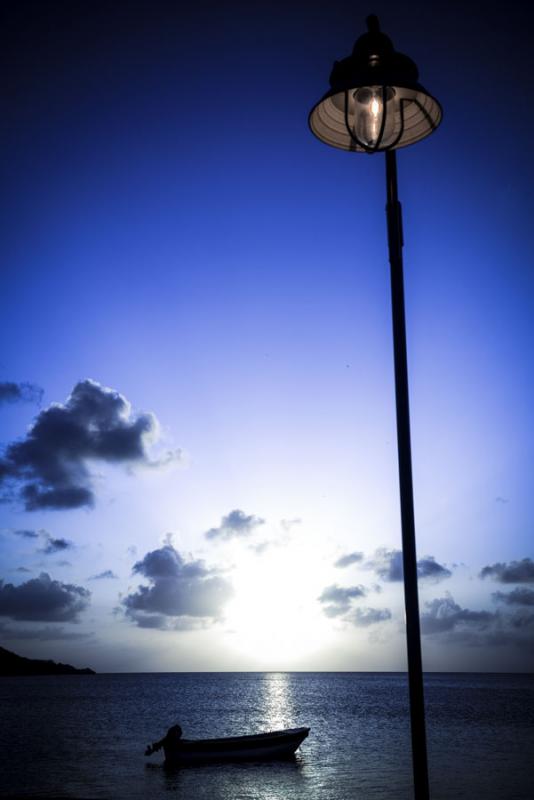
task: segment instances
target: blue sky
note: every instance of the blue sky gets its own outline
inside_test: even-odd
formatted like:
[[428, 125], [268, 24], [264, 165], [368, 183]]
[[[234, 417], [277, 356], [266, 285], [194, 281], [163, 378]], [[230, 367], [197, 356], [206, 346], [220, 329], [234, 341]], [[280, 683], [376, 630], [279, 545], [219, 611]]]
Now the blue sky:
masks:
[[[348, 3], [212, 4], [205, 2], [178, 11], [160, 3], [77, 6], [26, 4], [7, 6], [3, 48], [9, 80], [2, 124], [2, 330], [0, 434], [2, 464], [0, 628], [4, 645], [23, 654], [83, 662], [104, 670], [201, 669], [404, 669], [402, 585], [394, 571], [400, 541], [383, 157], [337, 152], [317, 142], [307, 129], [307, 112], [327, 88], [331, 62], [349, 53], [368, 13], [376, 12], [397, 48], [417, 60], [422, 82], [444, 105], [444, 122], [433, 136], [397, 155], [403, 213], [416, 518], [425, 666], [430, 669], [531, 670], [534, 652], [532, 502], [533, 288], [528, 85], [531, 68], [526, 11], [520, 4], [495, 3], [481, 19], [475, 4], [383, 3], [374, 9]], [[41, 492], [60, 485], [76, 492], [43, 500]], [[83, 444], [75, 448], [64, 425], [74, 424]], [[30, 484], [41, 488], [32, 508], [24, 491]], [[88, 410], [88, 397], [103, 404], [100, 416]], [[352, 552], [360, 555], [342, 568], [335, 561]]]

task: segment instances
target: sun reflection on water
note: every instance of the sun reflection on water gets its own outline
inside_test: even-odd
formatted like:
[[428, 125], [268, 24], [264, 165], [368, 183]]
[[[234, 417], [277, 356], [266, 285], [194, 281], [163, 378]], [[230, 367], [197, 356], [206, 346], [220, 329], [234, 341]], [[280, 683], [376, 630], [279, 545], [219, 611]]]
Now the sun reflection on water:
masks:
[[293, 688], [290, 675], [286, 673], [267, 673], [264, 675], [262, 688], [263, 692], [265, 730], [276, 730], [295, 726], [295, 707], [293, 693]]

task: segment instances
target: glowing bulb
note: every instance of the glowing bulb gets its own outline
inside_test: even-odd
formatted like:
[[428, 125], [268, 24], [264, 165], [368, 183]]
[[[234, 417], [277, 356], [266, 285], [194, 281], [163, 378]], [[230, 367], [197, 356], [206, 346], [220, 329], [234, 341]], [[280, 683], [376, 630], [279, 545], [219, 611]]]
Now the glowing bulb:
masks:
[[354, 91], [349, 106], [349, 123], [355, 138], [367, 147], [381, 149], [385, 148], [395, 140], [397, 133], [399, 103], [394, 89], [390, 87], [363, 87]]

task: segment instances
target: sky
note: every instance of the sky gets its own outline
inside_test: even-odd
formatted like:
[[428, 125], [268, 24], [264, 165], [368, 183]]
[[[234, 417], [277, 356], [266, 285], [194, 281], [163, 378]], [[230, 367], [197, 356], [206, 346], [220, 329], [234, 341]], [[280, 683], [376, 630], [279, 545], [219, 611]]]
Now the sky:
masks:
[[193, 4], [9, 2], [2, 6], [1, 216], [0, 487], [0, 642], [21, 655], [59, 660], [104, 671], [245, 670], [405, 670], [406, 662], [383, 155], [338, 152], [313, 138], [306, 121], [311, 108], [327, 89], [332, 62], [349, 54], [370, 13], [376, 13], [397, 49], [417, 61], [421, 82], [444, 106], [443, 123], [431, 137], [398, 153], [399, 193], [403, 205], [406, 303], [417, 546], [424, 669], [431, 670], [532, 671], [534, 665], [533, 400], [534, 287], [529, 82], [533, 67], [527, 6], [519, 2], [475, 3], [332, 3], [325, 0], [244, 3], [199, 1]]

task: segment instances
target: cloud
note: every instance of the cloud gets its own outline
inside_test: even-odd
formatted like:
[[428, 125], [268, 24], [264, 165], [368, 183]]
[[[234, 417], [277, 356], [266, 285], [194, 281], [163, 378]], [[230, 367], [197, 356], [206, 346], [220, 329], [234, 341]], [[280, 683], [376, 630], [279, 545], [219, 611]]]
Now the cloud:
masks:
[[327, 617], [335, 617], [340, 616], [348, 612], [350, 608], [352, 600], [366, 596], [366, 590], [362, 585], [347, 587], [340, 587], [336, 583], [325, 588], [317, 600], [324, 605], [323, 612]]
[[43, 509], [69, 509], [94, 505], [94, 494], [87, 462], [95, 459], [113, 464], [150, 463], [146, 449], [148, 441], [157, 435], [158, 425], [155, 415], [148, 413], [133, 416], [129, 402], [118, 392], [104, 387], [92, 380], [88, 379], [76, 384], [65, 404], [56, 403], [41, 411], [24, 439], [8, 444], [0, 463], [0, 484], [18, 491], [27, 511]]
[[95, 580], [116, 579], [119, 577], [111, 570], [109, 569], [97, 574], [89, 577], [88, 580], [94, 581]]
[[[403, 568], [402, 551], [398, 550], [389, 550], [382, 548], [376, 551], [374, 559], [367, 562], [366, 566], [374, 570], [377, 575], [384, 581], [391, 582], [403, 581]], [[433, 556], [425, 556], [417, 561], [417, 571], [419, 579], [424, 579], [431, 578], [437, 581], [450, 577], [453, 573], [444, 566], [438, 563]]]
[[445, 597], [435, 599], [426, 603], [425, 606], [428, 610], [421, 615], [421, 629], [424, 634], [432, 634], [450, 631], [459, 626], [474, 624], [480, 629], [488, 626], [495, 616], [489, 611], [473, 611], [461, 608], [448, 592]]
[[44, 554], [49, 555], [58, 554], [56, 553], [62, 552], [68, 549], [72, 549], [74, 547], [74, 543], [64, 538], [53, 538], [50, 534], [46, 534], [47, 543], [41, 550]]
[[288, 533], [296, 526], [300, 525], [302, 522], [301, 518], [296, 517], [289, 519], [283, 519], [280, 521], [280, 525], [285, 532]]
[[22, 573], [31, 573], [31, 570], [23, 566], [18, 566], [14, 571]]
[[48, 574], [44, 572], [37, 577], [17, 586], [0, 581], [0, 615], [18, 620], [57, 622], [78, 622], [78, 615], [88, 607], [90, 596], [90, 592], [85, 588], [52, 580]]
[[529, 653], [534, 653], [534, 612], [524, 608], [517, 609], [511, 614], [507, 613], [484, 611], [473, 611], [460, 607], [448, 593], [446, 597], [436, 599], [425, 604], [428, 610], [421, 615], [421, 632], [447, 644], [455, 644], [479, 647], [514, 647]]
[[36, 539], [40, 537], [45, 541], [44, 546], [38, 551], [47, 555], [52, 555], [74, 548], [74, 543], [62, 537], [56, 538], [42, 528], [38, 531], [27, 529], [17, 529], [12, 531], [13, 534], [24, 539]]
[[271, 548], [276, 545], [280, 545], [280, 542], [275, 542], [266, 540], [256, 544], [250, 545], [250, 549], [257, 555], [261, 555]]
[[323, 605], [323, 611], [326, 616], [332, 618], [341, 617], [344, 622], [348, 622], [357, 627], [367, 627], [391, 619], [391, 613], [389, 609], [363, 608], [352, 608], [353, 601], [367, 596], [367, 589], [362, 585], [343, 587], [334, 584], [325, 588], [318, 599]]
[[509, 563], [501, 563], [501, 562], [486, 566], [480, 571], [479, 577], [483, 579], [487, 577], [492, 578], [501, 583], [530, 583], [534, 582], [534, 561], [529, 558], [525, 558], [520, 561], [513, 561]]
[[34, 384], [27, 382], [16, 383], [14, 382], [0, 382], [0, 405], [22, 402], [27, 402], [40, 404], [44, 393], [42, 388]]
[[402, 552], [398, 550], [389, 550], [382, 548], [376, 551], [373, 559], [367, 562], [367, 566], [374, 570], [377, 575], [383, 580], [388, 582], [401, 581], [403, 577]]
[[236, 509], [222, 517], [220, 526], [216, 528], [212, 528], [205, 533], [206, 538], [211, 539], [220, 539], [227, 540], [232, 538], [249, 536], [252, 533], [260, 526], [264, 524], [265, 520], [259, 517], [252, 515], [246, 515], [242, 510]]
[[344, 568], [354, 563], [362, 562], [364, 555], [362, 552], [353, 552], [342, 556], [335, 561], [334, 566], [338, 568]]
[[162, 629], [188, 629], [194, 627], [205, 626], [219, 619], [224, 605], [233, 594], [231, 584], [213, 570], [208, 569], [202, 560], [186, 561], [172, 545], [166, 545], [147, 554], [134, 565], [133, 571], [149, 580], [150, 586], [141, 586], [122, 600], [126, 615], [140, 627], [150, 627]]
[[379, 609], [366, 607], [368, 608], [357, 608], [351, 611], [351, 612], [345, 619], [357, 627], [368, 627], [391, 619], [392, 615], [390, 610], [386, 608]]
[[439, 580], [451, 577], [452, 573], [449, 569], [437, 562], [433, 556], [427, 556], [417, 561], [417, 568], [418, 578], [423, 579], [428, 578], [432, 578], [435, 580]]
[[523, 587], [519, 587], [509, 592], [496, 592], [491, 595], [493, 599], [498, 602], [509, 605], [515, 605], [534, 606], [534, 590]]
[[39, 533], [33, 530], [27, 529], [18, 529], [12, 531], [13, 534], [18, 536], [22, 538], [39, 538]]

